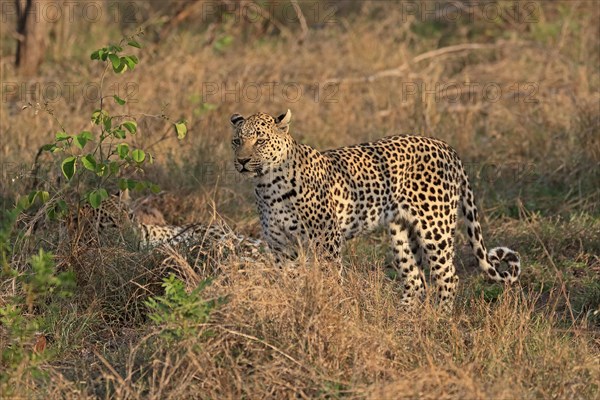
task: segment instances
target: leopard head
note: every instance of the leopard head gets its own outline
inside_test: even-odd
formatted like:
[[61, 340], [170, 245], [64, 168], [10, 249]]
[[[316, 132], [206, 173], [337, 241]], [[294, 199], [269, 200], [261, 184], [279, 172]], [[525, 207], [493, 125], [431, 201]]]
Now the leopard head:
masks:
[[137, 222], [132, 206], [132, 201], [127, 190], [121, 192], [112, 194], [107, 198], [103, 200], [99, 207], [93, 208], [87, 203], [80, 208], [78, 214], [74, 216], [77, 224], [81, 223], [88, 224], [97, 228], [101, 231], [112, 229], [122, 229], [136, 224]]
[[263, 176], [286, 160], [290, 147], [294, 143], [289, 134], [289, 125], [291, 118], [291, 111], [290, 110], [276, 118], [261, 112], [246, 118], [238, 114], [232, 115], [230, 120], [233, 128], [233, 135], [232, 146], [234, 153], [234, 163], [236, 170], [246, 177], [258, 177]]

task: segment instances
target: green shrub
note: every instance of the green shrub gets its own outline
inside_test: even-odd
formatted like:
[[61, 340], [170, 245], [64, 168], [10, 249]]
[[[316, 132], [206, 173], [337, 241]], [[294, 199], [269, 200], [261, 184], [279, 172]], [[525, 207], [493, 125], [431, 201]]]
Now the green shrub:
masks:
[[157, 324], [164, 328], [163, 332], [165, 337], [172, 339], [183, 339], [197, 334], [199, 325], [207, 322], [211, 312], [215, 307], [224, 302], [223, 298], [205, 300], [202, 296], [203, 290], [211, 283], [210, 279], [204, 280], [194, 289], [189, 293], [186, 292], [184, 282], [178, 279], [174, 274], [170, 274], [169, 277], [163, 279], [164, 296], [157, 296], [149, 298], [145, 303], [149, 310], [149, 318]]

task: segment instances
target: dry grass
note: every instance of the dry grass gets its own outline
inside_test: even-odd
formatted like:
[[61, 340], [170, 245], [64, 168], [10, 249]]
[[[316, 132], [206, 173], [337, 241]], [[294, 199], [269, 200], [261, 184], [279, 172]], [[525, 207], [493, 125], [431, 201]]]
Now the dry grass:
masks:
[[[80, 349], [87, 357], [74, 361], [74, 368], [51, 362], [46, 368], [61, 377], [47, 383], [43, 390], [68, 395], [77, 380], [86, 382], [83, 393], [102, 397], [108, 393], [117, 398], [329, 398], [333, 397], [364, 398], [595, 398], [600, 377], [598, 345], [589, 334], [590, 327], [584, 319], [566, 328], [552, 309], [539, 309], [540, 293], [518, 287], [504, 293], [493, 305], [478, 297], [464, 298], [451, 317], [440, 315], [427, 304], [419, 315], [399, 314], [399, 298], [395, 285], [385, 279], [381, 270], [370, 271], [366, 265], [353, 265], [342, 281], [332, 265], [301, 265], [292, 271], [265, 265], [236, 264], [231, 262], [207, 292], [207, 298], [227, 293], [229, 301], [214, 313], [209, 323], [201, 325], [197, 336], [169, 344], [160, 339], [160, 331], [147, 328], [130, 331], [114, 328], [121, 337], [91, 345], [93, 349]], [[561, 297], [554, 289], [549, 297]]]
[[[25, 315], [25, 320], [40, 320], [40, 330], [49, 338], [48, 351], [39, 357], [24, 343], [26, 357], [15, 364], [2, 360], [1, 393], [16, 397], [78, 398], [358, 398], [381, 399], [412, 398], [589, 398], [599, 397], [600, 367], [600, 176], [600, 62], [597, 8], [593, 2], [577, 2], [535, 3], [537, 19], [527, 24], [512, 20], [434, 21], [407, 13], [390, 2], [367, 2], [357, 10], [343, 6], [332, 24], [317, 24], [305, 9], [310, 29], [302, 45], [295, 41], [303, 32], [297, 25], [275, 21], [285, 32], [268, 25], [206, 20], [173, 28], [157, 40], [160, 27], [149, 27], [135, 73], [109, 78], [105, 86], [122, 91], [126, 84], [138, 88], [126, 111], [138, 117], [139, 133], [135, 143], [154, 152], [156, 163], [145, 172], [167, 192], [148, 201], [160, 210], [168, 223], [211, 221], [218, 215], [243, 234], [260, 234], [249, 183], [240, 180], [230, 163], [229, 114], [293, 110], [292, 134], [301, 141], [324, 149], [400, 133], [419, 133], [445, 139], [461, 153], [474, 184], [488, 246], [507, 245], [519, 251], [524, 261], [521, 283], [509, 290], [483, 281], [460, 237], [457, 268], [461, 276], [461, 292], [452, 316], [443, 316], [427, 304], [416, 316], [400, 313], [397, 283], [385, 274], [386, 240], [378, 235], [349, 244], [341, 278], [337, 266], [307, 262], [282, 270], [269, 261], [249, 263], [234, 258], [197, 258], [178, 248], [144, 252], [110, 242], [61, 237], [57, 225], [43, 224], [12, 241], [11, 268], [22, 276], [30, 271], [29, 256], [42, 248], [55, 252], [58, 269], [74, 272], [77, 285], [72, 299], [51, 301]], [[40, 145], [48, 142], [61, 127], [48, 113], [20, 109], [30, 98], [23, 90], [3, 94], [0, 120], [2, 172], [0, 203], [4, 208], [29, 189], [33, 180], [26, 174]], [[121, 36], [115, 25], [79, 21], [62, 27], [51, 43], [52, 54], [38, 76], [26, 82], [17, 77], [10, 63], [14, 52], [8, 24], [2, 24], [2, 81], [24, 85], [98, 81], [101, 66], [89, 63], [89, 52]], [[197, 330], [198, 334], [175, 342], [164, 340], [164, 328], [150, 323], [143, 300], [161, 293], [161, 280], [172, 271], [191, 289], [208, 276], [215, 280], [205, 291], [206, 298], [227, 298]], [[49, 105], [70, 134], [90, 128], [89, 115], [98, 106], [75, 90], [73, 99], [65, 95]], [[189, 120], [189, 137], [179, 143], [172, 134], [160, 141], [170, 124], [143, 115], [164, 113]], [[6, 277], [0, 283], [0, 309], [21, 291], [17, 279]], [[49, 157], [37, 178], [51, 191], [59, 185]], [[0, 327], [0, 347], [4, 351], [17, 345], [5, 324]], [[492, 101], [482, 89], [486, 85], [501, 89], [502, 97]], [[30, 366], [37, 365], [44, 374], [33, 373]], [[34, 226], [30, 215], [21, 226]], [[469, 97], [467, 81], [476, 89]], [[451, 85], [432, 93], [436, 85]], [[257, 84], [261, 98], [253, 100]]]

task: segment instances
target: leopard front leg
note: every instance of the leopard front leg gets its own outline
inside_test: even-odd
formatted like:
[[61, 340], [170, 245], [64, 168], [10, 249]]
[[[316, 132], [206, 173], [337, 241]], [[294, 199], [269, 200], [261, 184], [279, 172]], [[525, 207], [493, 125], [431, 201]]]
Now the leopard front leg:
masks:
[[332, 226], [330, 231], [323, 233], [321, 238], [316, 241], [317, 245], [318, 253], [322, 255], [323, 258], [327, 260], [341, 263], [341, 258], [342, 236], [337, 226]]
[[273, 214], [271, 210], [261, 199], [257, 199], [257, 203], [259, 210], [260, 220], [262, 229], [263, 237], [275, 259], [278, 264], [286, 260], [292, 260], [296, 259], [298, 253], [295, 247], [290, 243], [289, 238], [284, 227], [277, 220], [272, 218]]
[[273, 254], [278, 264], [287, 260], [295, 260], [298, 256], [298, 252], [296, 247], [297, 243], [290, 243], [288, 236], [284, 230], [276, 226], [270, 225], [265, 226], [263, 223], [263, 234], [269, 248]]

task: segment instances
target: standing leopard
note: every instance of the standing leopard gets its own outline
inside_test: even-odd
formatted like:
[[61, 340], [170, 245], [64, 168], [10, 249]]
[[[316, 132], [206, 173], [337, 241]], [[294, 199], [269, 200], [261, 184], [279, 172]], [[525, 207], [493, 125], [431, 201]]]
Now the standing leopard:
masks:
[[[258, 113], [247, 118], [237, 114], [232, 115], [234, 164], [239, 173], [253, 180], [256, 200], [264, 237], [272, 251], [281, 257], [296, 258], [300, 246], [309, 245], [328, 259], [339, 260], [343, 242], [382, 225], [387, 225], [392, 241], [394, 265], [403, 283], [402, 304], [411, 308], [425, 295], [425, 283], [420, 267], [423, 262], [429, 264], [438, 302], [443, 308], [450, 309], [456, 293], [458, 280], [453, 262], [455, 233], [459, 209], [465, 218], [470, 245], [483, 272], [493, 281], [514, 283], [520, 274], [519, 254], [505, 246], [486, 251], [473, 194], [463, 166], [455, 150], [441, 140], [425, 137], [403, 135], [387, 137], [376, 141], [321, 152], [307, 145], [297, 143], [289, 132], [290, 110], [276, 118], [264, 113]], [[509, 265], [511, 271], [502, 271], [498, 268], [503, 260]]]

